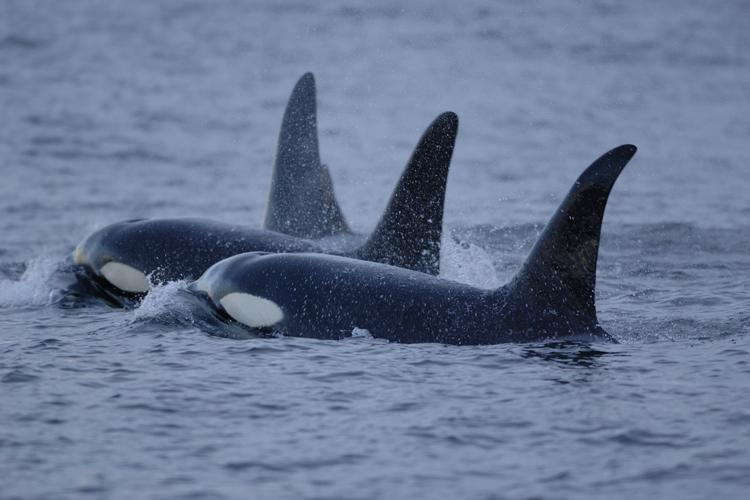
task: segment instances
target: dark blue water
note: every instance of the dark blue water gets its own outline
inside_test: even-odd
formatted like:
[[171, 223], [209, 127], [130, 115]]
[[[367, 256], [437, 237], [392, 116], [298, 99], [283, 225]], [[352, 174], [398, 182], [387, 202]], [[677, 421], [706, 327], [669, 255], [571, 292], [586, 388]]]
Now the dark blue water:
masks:
[[[641, 498], [745, 498], [750, 488], [750, 37], [747, 2], [490, 2], [215, 2], [155, 1], [131, 2], [2, 0], [0, 9], [0, 498]], [[453, 110], [462, 118], [446, 206], [447, 235], [442, 258], [444, 277], [490, 288], [510, 277], [578, 173], [606, 149], [630, 141], [641, 148], [613, 191], [604, 224], [597, 293], [601, 322], [620, 344], [483, 346], [395, 345], [362, 336], [338, 342], [291, 339], [230, 339], [210, 335], [183, 298], [181, 282], [159, 288], [134, 310], [117, 310], [95, 301], [76, 300], [63, 292], [72, 277], [65, 263], [75, 244], [93, 229], [113, 221], [143, 216], [199, 215], [239, 223], [261, 223], [282, 108], [296, 79], [313, 70], [318, 80], [322, 157], [330, 165], [340, 203], [355, 228], [365, 233], [374, 225], [419, 134], [440, 111]]]

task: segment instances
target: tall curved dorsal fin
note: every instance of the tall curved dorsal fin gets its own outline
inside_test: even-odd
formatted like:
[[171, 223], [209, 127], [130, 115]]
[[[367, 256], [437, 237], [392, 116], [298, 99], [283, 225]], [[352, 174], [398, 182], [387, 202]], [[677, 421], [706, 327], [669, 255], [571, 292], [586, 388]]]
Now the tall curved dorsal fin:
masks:
[[[595, 327], [597, 323], [595, 303], [596, 272], [602, 222], [608, 198], [615, 181], [638, 149], [632, 145], [622, 145], [604, 154], [582, 173], [543, 231], [523, 266], [510, 285], [511, 293], [522, 296], [526, 306], [531, 310], [565, 313], [568, 318], [571, 314], [578, 320]], [[541, 307], [529, 307], [534, 304]]]
[[267, 229], [298, 237], [316, 239], [349, 231], [334, 194], [330, 175], [326, 167], [321, 164], [319, 150], [317, 129], [315, 80], [312, 73], [306, 73], [299, 79], [292, 92], [282, 122], [278, 143], [264, 225]]
[[434, 275], [439, 274], [440, 244], [442, 232], [443, 212], [447, 178], [458, 129], [458, 118], [455, 113], [447, 112], [437, 117], [426, 130], [417, 145], [391, 197], [385, 212], [372, 235], [358, 252], [358, 257], [367, 260], [381, 262]]

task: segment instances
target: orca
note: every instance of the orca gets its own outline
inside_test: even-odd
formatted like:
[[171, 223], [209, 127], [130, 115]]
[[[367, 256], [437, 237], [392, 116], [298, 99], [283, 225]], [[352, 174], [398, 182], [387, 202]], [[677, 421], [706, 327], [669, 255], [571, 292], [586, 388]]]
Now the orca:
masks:
[[[328, 169], [320, 163], [316, 125], [316, 111], [314, 77], [309, 73], [301, 78], [293, 91], [282, 123], [264, 227], [262, 229], [199, 218], [135, 219], [109, 225], [88, 236], [75, 248], [73, 261], [83, 272], [78, 275], [102, 294], [127, 296], [147, 293], [153, 283], [196, 279], [213, 264], [236, 254], [253, 251], [278, 252], [328, 252], [395, 265], [431, 274], [438, 274], [443, 211], [447, 177], [458, 128], [458, 117], [450, 111], [439, 115], [425, 131], [406, 166], [383, 215], [373, 234], [362, 243], [363, 238], [348, 239], [349, 245], [324, 244], [316, 239], [351, 234], [334, 195]], [[362, 244], [353, 248], [352, 241]]]
[[397, 267], [336, 256], [305, 253], [285, 254], [252, 253], [237, 255], [214, 265], [188, 288], [207, 299], [220, 314], [252, 329], [253, 333], [335, 339], [351, 336], [354, 328], [367, 330], [373, 337], [404, 343], [426, 342], [465, 345], [528, 342], [563, 338], [582, 341], [614, 340], [598, 323], [595, 304], [596, 267], [603, 215], [610, 192], [620, 173], [636, 152], [635, 146], [623, 145], [604, 154], [582, 173], [543, 231], [524, 264], [509, 284], [493, 290], [485, 290]]
[[318, 239], [339, 234], [351, 233], [334, 194], [331, 178], [327, 167], [321, 163], [318, 140], [316, 91], [313, 73], [306, 73], [300, 79], [293, 90], [285, 110], [277, 144], [277, 148], [264, 223], [265, 229], [305, 239]]

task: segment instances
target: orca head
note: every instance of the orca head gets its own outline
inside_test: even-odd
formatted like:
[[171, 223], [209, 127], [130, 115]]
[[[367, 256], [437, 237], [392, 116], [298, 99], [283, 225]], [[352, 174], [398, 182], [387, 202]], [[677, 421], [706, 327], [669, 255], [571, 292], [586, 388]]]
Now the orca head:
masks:
[[210, 301], [217, 310], [224, 315], [252, 329], [261, 331], [270, 329], [279, 323], [284, 319], [284, 311], [278, 303], [255, 290], [265, 288], [253, 279], [254, 269], [258, 260], [273, 254], [266, 252], [252, 252], [232, 256], [213, 265], [197, 280], [191, 285], [192, 289], [207, 296]]
[[148, 265], [140, 259], [134, 243], [133, 233], [137, 232], [135, 228], [148, 221], [141, 219], [133, 219], [109, 225], [96, 231], [84, 239], [74, 250], [73, 259], [75, 264], [82, 267], [93, 279], [120, 291], [132, 294], [144, 294], [150, 289], [150, 282], [148, 276], [150, 269]]
[[133, 294], [143, 294], [149, 291], [152, 282], [160, 283], [198, 277], [231, 243], [225, 236], [232, 233], [232, 228], [205, 220], [189, 218], [169, 219], [133, 219], [112, 224], [96, 231], [82, 241], [75, 250], [73, 257], [76, 264], [83, 267], [94, 280], [122, 292]]
[[74, 260], [96, 279], [102, 280], [120, 290], [131, 293], [145, 293], [149, 289], [144, 282], [163, 283], [180, 280], [195, 280], [215, 262], [240, 252], [255, 240], [249, 239], [241, 227], [200, 218], [172, 218], [168, 219], [137, 219], [112, 224], [93, 233], [78, 246], [74, 254]]
[[150, 287], [148, 282], [157, 284], [181, 280], [190, 281], [197, 279], [214, 264], [226, 258], [257, 248], [270, 249], [274, 251], [308, 251], [318, 247], [304, 240], [268, 231], [256, 230], [201, 218], [182, 217], [166, 219], [140, 219], [121, 222], [104, 227], [87, 237], [74, 251], [74, 261], [85, 270], [91, 279], [114, 289], [110, 291], [140, 294], [148, 292]]

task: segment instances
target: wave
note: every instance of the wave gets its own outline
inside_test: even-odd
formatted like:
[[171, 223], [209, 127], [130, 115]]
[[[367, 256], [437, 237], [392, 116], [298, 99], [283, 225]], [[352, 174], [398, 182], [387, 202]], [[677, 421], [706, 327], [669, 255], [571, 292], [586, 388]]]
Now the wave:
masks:
[[186, 302], [182, 297], [183, 293], [187, 291], [187, 281], [181, 280], [155, 285], [153, 285], [151, 291], [147, 294], [136, 308], [132, 312], [130, 319], [131, 322], [137, 322], [155, 320], [163, 321], [172, 318], [183, 318], [190, 317], [191, 312]]
[[59, 270], [63, 260], [50, 257], [41, 257], [32, 259], [26, 264], [26, 268], [18, 280], [8, 279], [0, 280], [0, 307], [6, 308], [11, 307], [43, 306], [53, 304], [61, 298], [61, 294], [59, 290], [51, 286], [51, 280], [54, 274]]

